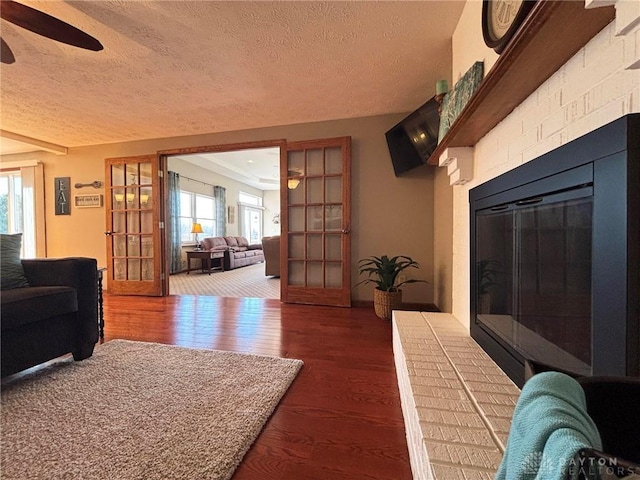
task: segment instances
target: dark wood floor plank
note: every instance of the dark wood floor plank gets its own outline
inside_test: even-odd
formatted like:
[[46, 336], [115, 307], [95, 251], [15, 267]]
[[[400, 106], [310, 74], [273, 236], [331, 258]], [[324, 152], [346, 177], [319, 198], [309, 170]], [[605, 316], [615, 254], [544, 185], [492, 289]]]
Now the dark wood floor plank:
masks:
[[118, 338], [178, 345], [189, 347], [224, 350], [301, 359], [306, 363], [234, 475], [233, 480], [366, 480], [409, 480], [411, 474], [394, 365], [389, 322], [378, 319], [370, 308], [340, 308], [299, 305], [282, 305], [278, 300], [221, 298], [200, 296], [171, 296], [163, 298], [132, 297], [105, 295], [105, 341]]

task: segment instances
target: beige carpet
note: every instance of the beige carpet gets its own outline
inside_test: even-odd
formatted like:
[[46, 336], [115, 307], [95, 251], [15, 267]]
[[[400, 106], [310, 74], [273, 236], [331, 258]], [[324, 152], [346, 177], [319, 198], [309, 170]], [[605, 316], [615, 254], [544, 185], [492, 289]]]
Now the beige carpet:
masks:
[[90, 479], [94, 480], [159, 479], [229, 479], [302, 366], [302, 361], [217, 351], [192, 349], [141, 342], [114, 340], [97, 347], [93, 357], [81, 362], [65, 361], [4, 385], [2, 389], [1, 479]]
[[177, 295], [202, 295], [241, 298], [263, 298], [280, 299], [280, 278], [269, 277], [265, 276], [265, 263], [260, 263], [223, 272], [219, 270], [212, 270], [212, 274], [202, 273], [200, 269], [191, 270], [191, 274], [181, 273], [170, 276], [170, 293]]

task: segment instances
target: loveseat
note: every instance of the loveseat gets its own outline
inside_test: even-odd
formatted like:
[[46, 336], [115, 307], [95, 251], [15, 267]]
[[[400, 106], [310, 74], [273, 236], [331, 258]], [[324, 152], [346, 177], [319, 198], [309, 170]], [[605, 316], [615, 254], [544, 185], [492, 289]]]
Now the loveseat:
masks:
[[222, 237], [208, 237], [203, 239], [202, 244], [203, 250], [214, 252], [224, 252], [223, 262], [225, 271], [240, 267], [254, 264], [264, 262], [264, 256], [262, 244], [249, 244], [248, 240], [244, 237], [236, 236], [226, 236]]
[[[91, 357], [98, 338], [97, 261], [90, 258], [73, 257], [57, 259], [24, 259], [19, 261], [22, 266], [25, 281], [19, 281], [14, 288], [7, 282], [4, 269], [2, 273], [1, 312], [0, 324], [1, 332], [1, 377], [15, 373], [71, 352], [77, 361]], [[3, 254], [5, 249], [3, 238]]]

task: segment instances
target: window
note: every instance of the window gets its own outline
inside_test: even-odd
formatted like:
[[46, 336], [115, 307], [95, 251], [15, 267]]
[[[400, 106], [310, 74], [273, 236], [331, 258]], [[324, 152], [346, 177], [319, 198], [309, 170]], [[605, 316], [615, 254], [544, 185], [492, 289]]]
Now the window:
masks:
[[16, 233], [23, 232], [22, 187], [20, 171], [0, 172], [0, 233]]
[[239, 208], [240, 234], [249, 240], [250, 244], [260, 243], [263, 235], [263, 215], [262, 198], [260, 197], [243, 192], [239, 192]]
[[46, 243], [44, 223], [44, 166], [36, 161], [27, 160], [18, 162], [11, 162], [11, 167], [6, 166], [0, 173], [0, 233], [22, 233], [22, 258], [46, 257]]
[[198, 235], [198, 239], [215, 236], [216, 229], [215, 206], [215, 201], [213, 197], [180, 190], [180, 219], [181, 243], [189, 243], [195, 241], [195, 234], [190, 233], [194, 223], [200, 223], [204, 232]]
[[262, 198], [251, 194], [246, 193], [241, 191], [240, 193], [239, 191], [239, 203], [244, 204], [258, 206], [262, 206]]

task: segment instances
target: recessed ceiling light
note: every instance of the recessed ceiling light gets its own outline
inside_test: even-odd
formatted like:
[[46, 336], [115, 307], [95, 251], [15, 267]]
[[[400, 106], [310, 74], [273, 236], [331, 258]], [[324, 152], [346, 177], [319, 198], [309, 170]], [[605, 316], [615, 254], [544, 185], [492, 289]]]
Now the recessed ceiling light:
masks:
[[254, 163], [254, 161], [252, 160], [248, 160], [248, 163]]

